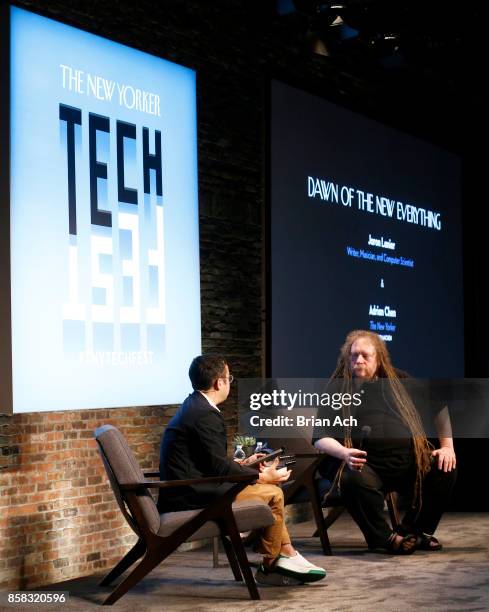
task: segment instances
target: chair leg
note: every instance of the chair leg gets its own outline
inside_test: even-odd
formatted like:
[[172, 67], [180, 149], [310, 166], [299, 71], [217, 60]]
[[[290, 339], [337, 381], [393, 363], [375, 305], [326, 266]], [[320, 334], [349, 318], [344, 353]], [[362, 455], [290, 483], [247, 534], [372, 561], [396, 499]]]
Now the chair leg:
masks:
[[230, 515], [225, 516], [224, 519], [226, 530], [230, 538], [234, 553], [237, 558], [241, 572], [247, 586], [251, 599], [255, 600], [259, 600], [260, 596], [254, 577], [252, 573], [244, 547], [231, 510], [230, 511]]
[[148, 550], [140, 563], [116, 588], [107, 598], [103, 603], [103, 605], [112, 605], [117, 601], [130, 589], [134, 586], [142, 579], [164, 559], [168, 556], [168, 552], [159, 550]]
[[[334, 522], [338, 519], [341, 514], [345, 511], [346, 507], [342, 506], [333, 506], [335, 507], [330, 507], [328, 512], [324, 519], [324, 525], [326, 529], [329, 529]], [[317, 528], [312, 537], [319, 537], [319, 531]]]
[[242, 581], [243, 579], [239, 565], [235, 554], [232, 546], [226, 536], [221, 535], [221, 540], [229, 562], [229, 564], [232, 570], [234, 577], [236, 581]]
[[219, 566], [219, 540], [217, 536], [214, 536], [212, 539], [213, 564], [213, 568], [218, 568]]
[[324, 555], [331, 556], [332, 552], [326, 527], [325, 526], [322, 508], [319, 502], [317, 492], [317, 491], [313, 482], [311, 486], [307, 486], [309, 496], [311, 503], [319, 537]]
[[326, 529], [330, 529], [329, 528], [339, 517], [345, 510], [347, 508], [344, 506], [334, 506], [336, 507], [331, 507], [329, 511], [324, 520], [324, 522]]
[[142, 557], [146, 550], [146, 546], [143, 540], [139, 539], [138, 541], [126, 554], [118, 563], [103, 579], [99, 584], [102, 586], [108, 586], [140, 558]]

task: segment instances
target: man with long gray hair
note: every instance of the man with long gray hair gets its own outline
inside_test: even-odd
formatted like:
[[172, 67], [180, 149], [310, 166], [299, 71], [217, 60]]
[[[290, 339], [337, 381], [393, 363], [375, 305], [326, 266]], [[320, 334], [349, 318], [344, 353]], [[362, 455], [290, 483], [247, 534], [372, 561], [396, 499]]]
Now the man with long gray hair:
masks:
[[[352, 438], [351, 428], [346, 428], [342, 443], [331, 437], [322, 437], [319, 430], [314, 435], [316, 448], [343, 461], [336, 478], [350, 513], [364, 534], [369, 548], [384, 550], [393, 554], [411, 554], [417, 549], [432, 551], [441, 550], [441, 545], [434, 534], [450, 496], [456, 478], [456, 459], [450, 430], [440, 424], [449, 422], [447, 407], [440, 404], [434, 418], [439, 434], [440, 447], [435, 449], [427, 439], [420, 416], [402, 381], [406, 375], [393, 367], [385, 342], [376, 334], [368, 331], [358, 330], [349, 333], [341, 349], [333, 379], [340, 379], [343, 392], [362, 391], [362, 402], [356, 414], [371, 434], [361, 442]], [[384, 496], [387, 491], [396, 491], [406, 494], [411, 501], [399, 531], [394, 533], [383, 516]], [[344, 406], [344, 416], [350, 416], [351, 407]]]

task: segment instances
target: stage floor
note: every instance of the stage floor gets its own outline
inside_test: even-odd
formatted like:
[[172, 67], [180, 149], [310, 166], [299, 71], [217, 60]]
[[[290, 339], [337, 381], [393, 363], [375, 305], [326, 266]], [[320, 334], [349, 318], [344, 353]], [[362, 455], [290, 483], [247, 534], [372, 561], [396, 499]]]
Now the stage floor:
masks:
[[[445, 515], [437, 533], [444, 546], [443, 551], [435, 553], [417, 551], [413, 556], [392, 556], [367, 552], [360, 532], [346, 512], [329, 530], [334, 556], [325, 558], [321, 553], [318, 539], [309, 537], [315, 531], [311, 522], [290, 526], [294, 544], [311, 561], [328, 569], [328, 577], [319, 583], [297, 587], [260, 587], [262, 602], [250, 601], [245, 586], [234, 582], [225, 555], [221, 551], [219, 568], [213, 569], [210, 547], [173, 555], [120, 600], [115, 606], [117, 610], [132, 612], [157, 610], [182, 611], [222, 611], [244, 606], [248, 610], [325, 611], [393, 611], [402, 610], [485, 611], [489, 609], [489, 513], [453, 513]], [[70, 591], [70, 601], [61, 609], [83, 611], [97, 608], [111, 589], [97, 587], [98, 576], [91, 576], [46, 587], [42, 590]], [[36, 610], [57, 610], [61, 608], [36, 605]], [[249, 552], [249, 560], [258, 561], [259, 556]]]

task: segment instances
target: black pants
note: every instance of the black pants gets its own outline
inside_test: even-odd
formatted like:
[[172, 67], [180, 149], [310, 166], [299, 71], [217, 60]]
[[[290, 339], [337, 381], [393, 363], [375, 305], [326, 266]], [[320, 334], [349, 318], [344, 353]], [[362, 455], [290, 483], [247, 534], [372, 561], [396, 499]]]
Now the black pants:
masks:
[[[414, 484], [414, 474], [412, 468], [404, 474], [395, 476], [376, 470], [366, 464], [361, 471], [351, 470], [345, 467], [340, 484], [341, 493], [345, 500], [347, 508], [364, 535], [369, 548], [385, 548], [392, 533], [392, 529], [385, 519], [383, 510], [385, 493], [391, 491], [396, 491], [412, 496]], [[402, 523], [408, 532], [418, 534], [424, 533], [433, 534], [436, 529], [450, 497], [456, 477], [456, 471], [444, 472], [438, 469], [437, 464], [433, 463], [430, 471], [423, 480], [421, 508], [409, 508]]]

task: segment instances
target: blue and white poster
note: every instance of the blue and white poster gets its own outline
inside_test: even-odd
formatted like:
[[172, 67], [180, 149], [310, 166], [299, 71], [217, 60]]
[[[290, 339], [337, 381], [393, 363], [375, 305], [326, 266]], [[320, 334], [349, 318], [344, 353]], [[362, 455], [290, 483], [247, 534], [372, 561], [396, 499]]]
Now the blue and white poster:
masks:
[[18, 412], [180, 403], [189, 386], [186, 373], [190, 360], [201, 351], [200, 315], [195, 71], [17, 8], [11, 8], [11, 237], [13, 409]]

